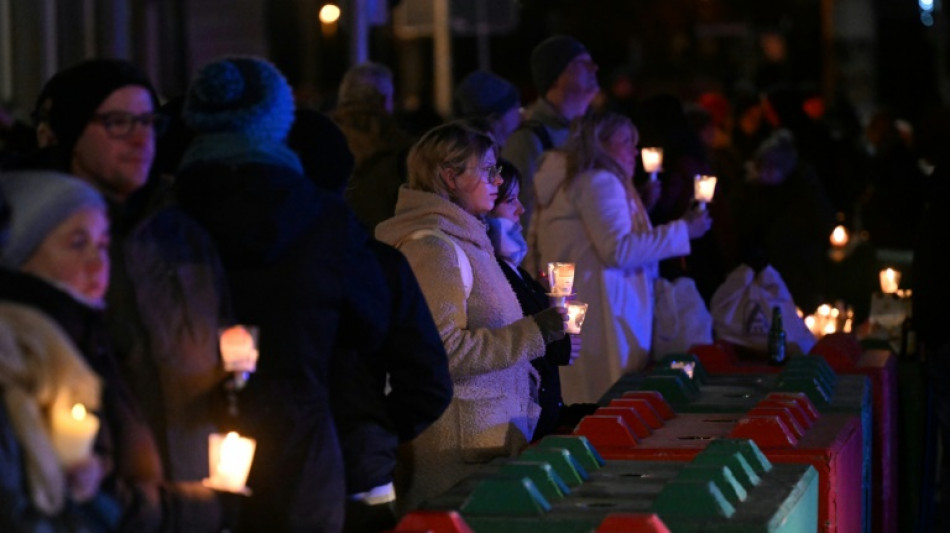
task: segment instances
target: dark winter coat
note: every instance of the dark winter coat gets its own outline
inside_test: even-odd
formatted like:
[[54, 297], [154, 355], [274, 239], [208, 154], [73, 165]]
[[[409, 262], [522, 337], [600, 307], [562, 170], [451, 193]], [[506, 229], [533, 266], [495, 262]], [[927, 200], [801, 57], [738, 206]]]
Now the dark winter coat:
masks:
[[[370, 240], [369, 246], [379, 262], [391, 294], [390, 328], [380, 349], [372, 353], [353, 353], [334, 358], [332, 387], [331, 391], [334, 413], [344, 458], [347, 493], [352, 494], [366, 491], [393, 481], [398, 444], [413, 439], [439, 417], [448, 405], [452, 396], [452, 386], [446, 353], [426, 302], [407, 260], [397, 249], [378, 241]], [[387, 375], [390, 392], [386, 394]]]
[[184, 210], [206, 228], [221, 257], [231, 293], [235, 321], [260, 327], [259, 362], [240, 398], [239, 431], [258, 440], [248, 484], [253, 492], [243, 509], [240, 528], [249, 531], [280, 530], [338, 531], [342, 525], [344, 489], [341, 455], [329, 403], [330, 366], [334, 343], [341, 341], [367, 351], [377, 345], [387, 324], [388, 294], [376, 261], [365, 249], [367, 236], [340, 199], [316, 187], [297, 171], [277, 164], [253, 163], [227, 165], [206, 161], [189, 164], [180, 171], [175, 190]]
[[[536, 440], [553, 432], [558, 426], [563, 401], [561, 393], [559, 367], [569, 364], [571, 346], [569, 337], [547, 344], [544, 356], [530, 361], [540, 376], [540, 385], [538, 391], [538, 402], [541, 407], [541, 413], [532, 440]], [[498, 259], [499, 263], [520, 304], [525, 317], [536, 314], [550, 306], [549, 298], [543, 286], [535, 280], [523, 269], [518, 268], [518, 274], [505, 261]]]

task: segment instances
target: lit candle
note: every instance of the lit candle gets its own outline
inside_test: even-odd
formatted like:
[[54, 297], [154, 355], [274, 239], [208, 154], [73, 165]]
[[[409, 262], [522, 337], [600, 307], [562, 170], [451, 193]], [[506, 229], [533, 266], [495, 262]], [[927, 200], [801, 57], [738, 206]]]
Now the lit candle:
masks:
[[222, 331], [219, 340], [219, 346], [225, 370], [229, 372], [255, 372], [259, 353], [256, 346], [257, 336], [257, 328], [237, 324]]
[[80, 403], [69, 405], [68, 402], [56, 401], [51, 408], [51, 437], [54, 450], [61, 464], [66, 467], [71, 467], [80, 463], [91, 455], [92, 444], [99, 428], [99, 418], [88, 412], [84, 405]]
[[645, 171], [650, 173], [650, 177], [651, 181], [656, 181], [658, 172], [661, 168], [663, 159], [663, 149], [659, 147], [646, 147], [641, 149], [641, 158], [643, 165]]
[[694, 182], [694, 197], [697, 202], [700, 210], [704, 210], [707, 203], [711, 202], [713, 198], [717, 179], [716, 176], [704, 175], [696, 175]]
[[548, 277], [552, 296], [568, 296], [573, 294], [573, 285], [575, 265], [572, 263], [552, 262], [547, 264], [548, 270]]
[[588, 307], [587, 303], [574, 301], [567, 304], [568, 316], [568, 320], [565, 331], [570, 334], [580, 334], [582, 325], [586, 315], [586, 311]]
[[232, 431], [225, 435], [218, 433], [209, 434], [209, 468], [210, 476], [203, 481], [204, 485], [217, 490], [246, 494], [250, 493], [246, 486], [246, 482], [253, 459], [256, 446], [256, 441], [250, 438], [242, 437], [237, 433]]
[[882, 292], [886, 294], [892, 294], [897, 293], [901, 276], [900, 272], [892, 268], [887, 268], [879, 272], [879, 278]]
[[670, 364], [670, 368], [675, 369], [681, 369], [687, 374], [690, 379], [693, 379], [695, 370], [695, 361], [675, 361]]
[[819, 330], [817, 326], [817, 320], [815, 315], [809, 315], [804, 318], [804, 322], [809, 331], [817, 338], [820, 338]]
[[836, 247], [843, 247], [848, 244], [849, 240], [849, 235], [845, 227], [841, 225], [836, 226], [831, 234], [830, 239], [831, 244]]

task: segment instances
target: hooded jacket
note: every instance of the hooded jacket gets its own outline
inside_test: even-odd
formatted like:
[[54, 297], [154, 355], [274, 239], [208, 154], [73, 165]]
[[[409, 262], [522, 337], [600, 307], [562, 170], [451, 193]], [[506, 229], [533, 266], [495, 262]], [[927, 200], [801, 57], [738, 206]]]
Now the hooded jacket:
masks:
[[529, 230], [529, 255], [539, 266], [551, 262], [575, 262], [574, 290], [577, 300], [589, 303], [583, 330], [581, 355], [572, 366], [564, 368], [561, 373], [562, 390], [565, 403], [595, 402], [625, 373], [643, 369], [648, 363], [653, 329], [654, 281], [658, 275], [658, 261], [664, 258], [689, 254], [690, 248], [686, 224], [680, 220], [653, 228], [633, 186], [624, 184], [615, 174], [602, 170], [585, 171], [567, 183], [565, 153], [549, 152], [544, 158], [535, 177], [538, 205]]
[[[402, 505], [408, 508], [442, 492], [477, 470], [476, 464], [496, 457], [517, 454], [532, 436], [540, 411], [537, 401], [537, 377], [529, 361], [544, 355], [545, 347], [540, 330], [532, 318], [523, 316], [519, 303], [498, 264], [484, 223], [449, 200], [435, 194], [404, 187], [400, 189], [394, 217], [376, 227], [377, 239], [401, 248], [418, 280], [447, 352], [454, 391], [452, 402], [441, 418], [412, 442], [413, 479]], [[471, 294], [465, 298], [455, 247], [435, 236], [411, 238], [411, 233], [421, 229], [439, 229], [456, 242], [471, 264], [473, 275]]]

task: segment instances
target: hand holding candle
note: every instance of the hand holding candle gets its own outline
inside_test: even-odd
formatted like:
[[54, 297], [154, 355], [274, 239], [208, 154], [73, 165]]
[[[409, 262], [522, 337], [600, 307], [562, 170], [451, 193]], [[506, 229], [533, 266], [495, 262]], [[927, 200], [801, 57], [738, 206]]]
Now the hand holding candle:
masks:
[[212, 433], [209, 437], [209, 468], [210, 476], [202, 481], [204, 485], [216, 490], [244, 494], [251, 494], [246, 486], [246, 482], [253, 459], [257, 441], [241, 436], [233, 431], [226, 434]]
[[588, 304], [583, 302], [570, 302], [567, 304], [568, 320], [565, 331], [569, 334], [577, 335], [581, 333], [581, 328], [585, 318]]
[[717, 180], [716, 176], [706, 175], [696, 175], [694, 182], [694, 197], [698, 204], [698, 208], [701, 210], [705, 210], [706, 204], [712, 201], [715, 192], [715, 188]]
[[67, 468], [71, 468], [90, 458], [93, 443], [99, 428], [99, 418], [88, 412], [83, 404], [69, 402], [64, 399], [60, 399], [53, 403], [50, 414], [51, 430], [51, 438], [54, 450], [61, 464]]

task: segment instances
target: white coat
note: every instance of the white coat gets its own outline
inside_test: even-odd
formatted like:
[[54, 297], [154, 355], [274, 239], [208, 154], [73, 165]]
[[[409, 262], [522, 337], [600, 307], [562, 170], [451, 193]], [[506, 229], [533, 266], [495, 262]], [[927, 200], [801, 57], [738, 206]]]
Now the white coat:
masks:
[[585, 171], [568, 183], [566, 179], [566, 155], [561, 152], [550, 152], [544, 158], [535, 177], [538, 208], [529, 233], [529, 254], [542, 266], [554, 261], [575, 263], [574, 299], [590, 304], [582, 331], [582, 348], [580, 357], [572, 366], [561, 368], [561, 382], [565, 403], [595, 402], [625, 373], [641, 370], [649, 363], [654, 311], [654, 282], [658, 275], [658, 262], [665, 258], [689, 254], [690, 248], [686, 222], [676, 221], [653, 228], [632, 184], [626, 186], [618, 176], [603, 170]]

